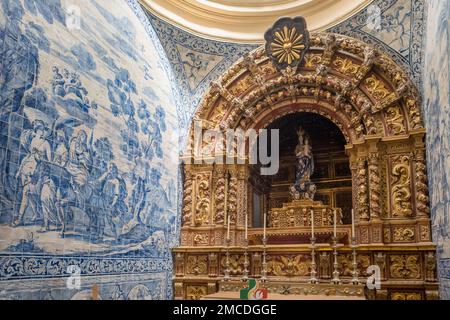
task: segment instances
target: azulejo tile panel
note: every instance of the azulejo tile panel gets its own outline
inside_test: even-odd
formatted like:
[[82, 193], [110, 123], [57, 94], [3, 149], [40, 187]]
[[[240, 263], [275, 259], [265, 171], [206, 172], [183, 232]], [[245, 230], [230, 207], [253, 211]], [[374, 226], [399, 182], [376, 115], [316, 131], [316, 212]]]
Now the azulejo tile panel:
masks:
[[423, 41], [425, 25], [425, 0], [375, 0], [366, 8], [356, 15], [335, 27], [331, 28], [329, 31], [354, 37], [374, 46], [387, 53], [408, 72], [412, 79], [419, 88], [422, 84], [423, 48]]
[[428, 18], [425, 50], [424, 81], [424, 106], [427, 134], [429, 179], [432, 214], [433, 240], [437, 243], [438, 259], [438, 272], [440, 284], [440, 294], [442, 299], [450, 299], [450, 194], [449, 190], [450, 178], [450, 98], [449, 77], [450, 65], [449, 61], [450, 41], [449, 19], [450, 15], [450, 1], [444, 1], [430, 0], [427, 7]]
[[235, 62], [247, 53], [258, 47], [258, 45], [250, 44], [240, 44], [215, 41], [202, 38], [191, 34], [169, 24], [160, 19], [151, 13], [146, 11], [148, 19], [158, 36], [170, 62], [176, 79], [179, 85], [179, 89], [186, 113], [186, 121], [189, 122], [206, 90], [209, 88], [211, 82], [216, 80]]
[[[178, 204], [178, 96], [173, 94], [173, 77], [157, 37], [148, 25], [142, 24], [144, 14], [136, 2], [90, 0], [78, 7], [71, 1], [5, 0], [0, 3], [0, 51], [1, 61], [0, 101], [0, 299], [12, 295], [16, 298], [73, 298], [77, 293], [69, 296], [60, 283], [55, 290], [53, 282], [68, 275], [67, 267], [72, 265], [80, 268], [81, 276], [97, 276], [107, 299], [122, 296], [117, 292], [127, 290], [127, 297], [171, 298], [170, 277], [172, 265], [169, 248], [178, 242], [177, 208]], [[31, 279], [42, 286], [35, 295], [27, 293], [27, 281], [14, 281], [14, 292], [10, 292], [12, 280]], [[114, 293], [113, 275], [124, 275], [130, 278]], [[159, 274], [156, 280], [145, 280], [140, 284], [135, 281], [142, 273]], [[139, 287], [132, 289], [128, 283], [134, 282]]]

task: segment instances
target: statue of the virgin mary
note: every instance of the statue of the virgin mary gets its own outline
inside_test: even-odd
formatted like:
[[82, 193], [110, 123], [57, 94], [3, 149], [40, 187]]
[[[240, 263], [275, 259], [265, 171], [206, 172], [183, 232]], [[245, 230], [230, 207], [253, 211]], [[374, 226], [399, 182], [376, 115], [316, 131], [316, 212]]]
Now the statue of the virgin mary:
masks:
[[310, 179], [314, 171], [314, 162], [310, 138], [302, 127], [300, 127], [297, 132], [298, 136], [298, 143], [295, 150], [296, 158], [296, 171], [295, 182], [291, 189], [292, 196], [296, 199], [313, 199], [316, 190], [316, 186], [312, 183]]

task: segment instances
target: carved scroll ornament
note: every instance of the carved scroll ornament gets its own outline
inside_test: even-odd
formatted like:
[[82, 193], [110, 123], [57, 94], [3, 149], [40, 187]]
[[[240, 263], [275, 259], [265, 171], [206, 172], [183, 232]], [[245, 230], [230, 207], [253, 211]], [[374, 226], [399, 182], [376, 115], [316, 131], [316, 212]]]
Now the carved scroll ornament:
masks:
[[392, 181], [393, 207], [393, 215], [403, 217], [411, 217], [413, 214], [411, 200], [411, 179], [410, 164], [410, 160], [409, 156], [397, 156], [393, 158]]

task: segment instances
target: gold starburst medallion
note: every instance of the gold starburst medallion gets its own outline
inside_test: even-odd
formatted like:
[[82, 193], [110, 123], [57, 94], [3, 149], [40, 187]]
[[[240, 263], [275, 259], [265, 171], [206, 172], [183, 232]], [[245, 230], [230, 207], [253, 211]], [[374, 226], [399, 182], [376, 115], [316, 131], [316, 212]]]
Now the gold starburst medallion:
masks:
[[284, 17], [275, 22], [274, 26], [266, 31], [264, 37], [266, 41], [265, 47], [266, 53], [278, 70], [283, 70], [289, 67], [294, 69], [304, 62], [305, 55], [309, 48], [310, 37], [305, 19], [302, 17], [288, 18], [290, 17]]
[[295, 27], [291, 28], [284, 26], [281, 32], [275, 32], [275, 38], [271, 44], [273, 55], [278, 61], [281, 64], [287, 62], [290, 66], [293, 62], [293, 61], [301, 59], [301, 53], [306, 47], [304, 43], [304, 38], [303, 34], [300, 34]]

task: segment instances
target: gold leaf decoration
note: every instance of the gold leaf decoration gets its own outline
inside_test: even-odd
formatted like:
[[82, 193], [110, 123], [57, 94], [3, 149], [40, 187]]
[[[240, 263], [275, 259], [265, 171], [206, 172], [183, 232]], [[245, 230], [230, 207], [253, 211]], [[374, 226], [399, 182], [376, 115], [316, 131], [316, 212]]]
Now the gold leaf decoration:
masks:
[[411, 198], [411, 185], [410, 160], [408, 156], [398, 156], [393, 159], [392, 180], [393, 208], [393, 215], [396, 216], [411, 217], [413, 213], [412, 209]]
[[309, 274], [309, 268], [311, 263], [310, 258], [300, 255], [280, 256], [269, 257], [268, 268], [268, 273], [277, 276], [305, 276]]
[[391, 91], [386, 88], [383, 82], [378, 79], [373, 75], [372, 76], [366, 79], [365, 82], [366, 87], [368, 91], [372, 96], [372, 97], [378, 101], [382, 101], [384, 99], [389, 95]]
[[360, 66], [354, 63], [349, 59], [344, 58], [340, 57], [338, 57], [334, 60], [333, 64], [336, 69], [343, 74], [348, 76], [352, 76], [358, 73], [359, 67]]
[[290, 66], [295, 60], [299, 60], [301, 57], [301, 53], [306, 47], [304, 43], [304, 36], [301, 34], [299, 34], [296, 28], [289, 28], [285, 25], [281, 32], [275, 32], [275, 38], [271, 45], [272, 50], [273, 54], [277, 59], [280, 64], [287, 62]]
[[206, 255], [190, 255], [192, 256], [188, 256], [187, 260], [186, 269], [186, 273], [189, 274], [198, 275], [202, 275], [207, 274], [208, 258]]
[[207, 287], [205, 286], [187, 286], [186, 295], [186, 299], [189, 300], [200, 300], [203, 296], [207, 295]]
[[395, 278], [406, 279], [419, 279], [421, 276], [421, 269], [420, 260], [418, 255], [393, 255], [389, 257], [391, 262], [390, 267], [391, 276]]

